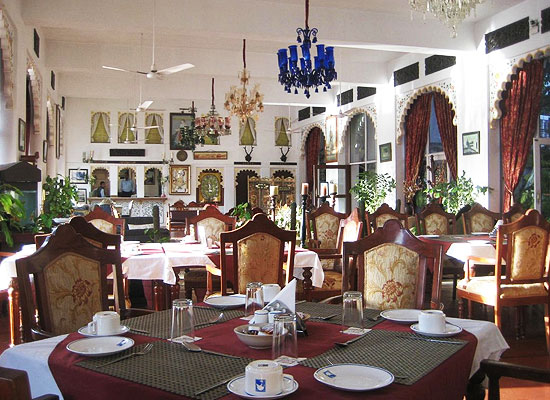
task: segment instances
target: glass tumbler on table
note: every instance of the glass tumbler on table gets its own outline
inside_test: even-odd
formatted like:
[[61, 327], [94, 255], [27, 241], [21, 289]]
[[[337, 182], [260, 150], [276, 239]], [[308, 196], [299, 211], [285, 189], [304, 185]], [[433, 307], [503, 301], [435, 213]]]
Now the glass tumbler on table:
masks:
[[260, 282], [249, 282], [246, 287], [245, 310], [245, 317], [249, 316], [253, 316], [256, 310], [262, 309], [264, 304], [263, 300], [262, 283]]
[[297, 357], [297, 341], [296, 318], [295, 314], [283, 314], [274, 316], [273, 336], [272, 345], [272, 357], [274, 360], [282, 356], [293, 357]]
[[363, 297], [361, 292], [355, 291], [348, 291], [343, 294], [342, 331], [349, 327], [363, 328]]
[[178, 299], [173, 301], [172, 308], [172, 319], [170, 341], [181, 341], [183, 336], [190, 337], [186, 340], [194, 340], [194, 330], [193, 307], [192, 299]]

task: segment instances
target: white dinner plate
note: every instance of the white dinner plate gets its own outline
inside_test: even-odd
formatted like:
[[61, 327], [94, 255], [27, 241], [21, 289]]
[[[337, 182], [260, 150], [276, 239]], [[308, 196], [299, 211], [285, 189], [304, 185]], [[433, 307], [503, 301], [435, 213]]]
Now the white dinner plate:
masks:
[[479, 239], [481, 240], [470, 240], [467, 242], [473, 245], [484, 245], [490, 243], [490, 241], [488, 240], [483, 240]]
[[112, 336], [121, 335], [126, 333], [130, 331], [130, 330], [131, 329], [124, 325], [121, 325], [119, 331], [115, 333], [111, 334], [98, 335], [97, 333], [91, 333], [88, 326], [81, 327], [78, 331], [78, 333], [82, 334], [82, 335], [90, 337], [101, 337]]
[[431, 234], [425, 234], [423, 235], [419, 235], [420, 237], [429, 238], [437, 238], [441, 235]]
[[491, 233], [489, 232], [472, 232], [471, 235], [478, 236], [487, 236]]
[[332, 387], [347, 391], [366, 391], [378, 389], [390, 385], [394, 380], [393, 374], [386, 370], [381, 368], [359, 364], [335, 364], [318, 369], [314, 374], [314, 378], [318, 381]]
[[232, 380], [227, 384], [227, 387], [230, 392], [242, 398], [249, 399], [277, 399], [282, 398], [288, 395], [293, 393], [297, 390], [299, 386], [298, 382], [285, 374], [284, 379], [283, 386], [283, 390], [280, 394], [274, 395], [251, 395], [245, 392], [245, 376], [243, 375]]
[[245, 305], [245, 295], [231, 295], [229, 296], [214, 296], [210, 297], [204, 301], [206, 304], [216, 308], [227, 309], [236, 308], [241, 307]]
[[65, 348], [70, 351], [80, 355], [93, 357], [104, 356], [118, 353], [133, 347], [135, 341], [130, 338], [118, 336], [109, 336], [105, 337], [97, 337], [80, 339], [69, 343]]
[[386, 319], [394, 322], [401, 323], [409, 323], [418, 322], [418, 317], [421, 311], [416, 309], [393, 309], [389, 310], [381, 311], [380, 315]]
[[456, 335], [460, 333], [463, 329], [459, 326], [447, 323], [446, 322], [445, 332], [439, 333], [431, 333], [420, 331], [418, 322], [415, 324], [411, 325], [411, 329], [415, 332], [422, 335], [426, 336], [437, 337], [448, 337]]

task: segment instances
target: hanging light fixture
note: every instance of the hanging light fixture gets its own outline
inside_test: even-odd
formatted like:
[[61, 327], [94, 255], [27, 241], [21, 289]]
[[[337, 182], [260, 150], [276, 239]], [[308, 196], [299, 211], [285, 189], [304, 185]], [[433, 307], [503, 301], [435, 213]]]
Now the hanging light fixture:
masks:
[[458, 35], [456, 31], [458, 25], [469, 15], [471, 11], [475, 9], [477, 5], [483, 3], [484, 0], [409, 0], [409, 4], [413, 10], [423, 13], [425, 19], [426, 13], [431, 13], [451, 29], [451, 37], [454, 38]]
[[297, 94], [299, 89], [303, 89], [307, 98], [310, 98], [310, 89], [314, 88], [317, 94], [319, 86], [323, 86], [323, 92], [331, 88], [330, 82], [337, 78], [337, 74], [335, 70], [334, 52], [334, 48], [331, 46], [326, 47], [322, 44], [317, 44], [317, 56], [313, 56], [313, 65], [312, 63], [310, 50], [311, 44], [317, 42], [317, 28], [310, 29], [308, 24], [309, 12], [309, 0], [305, 0], [305, 29], [297, 28], [297, 42], [301, 44], [302, 56], [298, 61], [298, 54], [297, 45], [289, 45], [290, 59], [287, 54], [287, 49], [282, 49], [278, 50], [279, 82], [283, 85], [286, 92], [290, 93], [294, 86], [294, 93]]
[[259, 91], [259, 84], [255, 84], [248, 94], [247, 86], [249, 83], [250, 75], [246, 68], [246, 60], [245, 55], [246, 43], [246, 39], [243, 39], [243, 69], [239, 75], [241, 87], [231, 86], [229, 91], [226, 95], [226, 99], [224, 104], [225, 109], [229, 111], [231, 115], [235, 115], [244, 123], [248, 117], [254, 117], [257, 113], [262, 112], [264, 108], [263, 103], [263, 95]]
[[212, 101], [210, 110], [207, 114], [195, 119], [195, 132], [199, 135], [204, 137], [207, 136], [214, 140], [215, 140], [220, 136], [231, 135], [231, 124], [230, 117], [221, 117], [216, 110], [214, 100], [215, 100], [214, 93], [214, 78], [212, 78], [212, 94], [211, 92]]

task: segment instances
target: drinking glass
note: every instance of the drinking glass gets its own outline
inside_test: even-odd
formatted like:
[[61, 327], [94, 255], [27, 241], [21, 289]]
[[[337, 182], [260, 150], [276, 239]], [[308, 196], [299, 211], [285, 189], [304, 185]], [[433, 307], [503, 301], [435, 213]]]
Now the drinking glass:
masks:
[[251, 282], [247, 284], [246, 290], [245, 309], [245, 317], [251, 315], [253, 316], [256, 310], [262, 309], [264, 304], [263, 301], [262, 282]]
[[272, 358], [276, 359], [281, 356], [293, 357], [297, 357], [297, 341], [296, 318], [295, 314], [284, 314], [280, 315], [276, 315], [274, 319], [272, 347]]
[[348, 291], [343, 294], [343, 302], [342, 325], [342, 330], [344, 330], [348, 327], [352, 327], [363, 328], [363, 297], [361, 292], [355, 291]]
[[170, 341], [180, 341], [183, 336], [187, 336], [194, 340], [194, 330], [193, 307], [192, 299], [178, 299], [173, 301], [172, 310], [172, 319]]

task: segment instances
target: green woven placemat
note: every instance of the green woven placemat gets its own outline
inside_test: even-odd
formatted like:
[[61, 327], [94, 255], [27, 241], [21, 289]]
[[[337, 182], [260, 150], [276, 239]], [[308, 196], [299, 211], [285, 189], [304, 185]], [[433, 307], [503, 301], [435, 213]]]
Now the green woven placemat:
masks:
[[[151, 351], [145, 355], [132, 357], [104, 367], [99, 367], [103, 364], [129, 353], [121, 353], [107, 357], [93, 358], [77, 363], [77, 365], [94, 371], [188, 397], [203, 400], [214, 400], [228, 394], [225, 383], [197, 397], [195, 393], [232, 377], [244, 374], [245, 368], [252, 360], [247, 358], [238, 359], [196, 352], [190, 352], [184, 349], [182, 345], [169, 342], [155, 342]], [[133, 347], [129, 352], [136, 352], [142, 349], [144, 345]]]
[[[149, 314], [125, 320], [122, 323], [131, 329], [133, 328], [148, 332], [149, 333], [135, 332], [147, 336], [165, 339], [170, 338], [171, 322], [171, 317], [172, 309]], [[194, 324], [199, 328], [204, 328], [211, 325], [205, 323], [220, 315], [220, 310], [208, 307], [195, 306], [193, 309]], [[243, 310], [223, 310], [224, 316], [220, 322], [243, 316]]]
[[[325, 304], [321, 303], [305, 302], [296, 305], [296, 310], [302, 312], [312, 315], [311, 321], [318, 322], [323, 322], [340, 325], [342, 322], [342, 305], [334, 304]], [[379, 317], [380, 311], [371, 309], [363, 309], [363, 323], [365, 328], [371, 328], [385, 320], [381, 317]], [[335, 314], [335, 316], [327, 320], [317, 319], [314, 317], [329, 317]], [[370, 320], [369, 318], [378, 318], [374, 321]]]
[[[378, 330], [372, 330], [359, 340], [345, 347], [335, 347], [315, 357], [306, 360], [301, 364], [314, 368], [320, 368], [331, 364], [344, 363], [359, 363], [383, 368], [388, 370], [396, 376], [395, 382], [407, 385], [412, 385], [466, 345], [467, 341], [452, 338], [446, 339], [442, 338], [440, 342], [429, 342], [426, 337], [406, 332], [401, 332]], [[440, 343], [445, 341], [450, 343]]]

